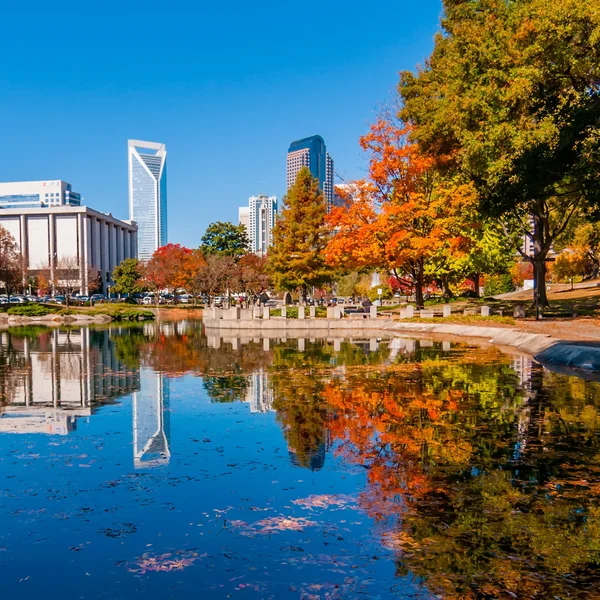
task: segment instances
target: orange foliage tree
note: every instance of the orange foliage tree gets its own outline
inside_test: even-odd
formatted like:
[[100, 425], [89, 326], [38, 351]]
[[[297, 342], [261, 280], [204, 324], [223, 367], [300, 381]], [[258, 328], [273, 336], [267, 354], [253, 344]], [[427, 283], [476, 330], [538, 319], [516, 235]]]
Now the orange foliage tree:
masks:
[[424, 307], [423, 288], [427, 276], [443, 258], [445, 263], [464, 257], [474, 244], [473, 233], [477, 228], [475, 213], [477, 201], [472, 185], [441, 178], [431, 159], [425, 156], [408, 138], [411, 127], [382, 116], [371, 128], [370, 132], [361, 139], [361, 146], [370, 154], [369, 181], [358, 182], [354, 185], [344, 207], [334, 208], [328, 218], [330, 225], [336, 232], [325, 251], [328, 264], [344, 268], [374, 267], [391, 271], [398, 280], [407, 275], [414, 285], [417, 307]]
[[169, 289], [175, 292], [178, 288], [183, 288], [189, 283], [188, 278], [188, 269], [185, 268], [189, 263], [192, 252], [191, 250], [178, 244], [169, 244], [160, 247], [156, 250], [150, 260], [146, 263], [144, 271], [144, 280], [148, 287], [156, 293], [161, 290]]

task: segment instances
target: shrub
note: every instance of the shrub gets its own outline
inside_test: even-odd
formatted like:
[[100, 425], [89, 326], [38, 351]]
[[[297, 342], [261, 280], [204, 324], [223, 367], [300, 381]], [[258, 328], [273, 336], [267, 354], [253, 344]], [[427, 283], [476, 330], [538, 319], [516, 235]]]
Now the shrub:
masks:
[[28, 317], [44, 316], [50, 314], [56, 313], [58, 311], [43, 305], [37, 304], [24, 304], [10, 307], [7, 311], [9, 315], [20, 316], [30, 316]]

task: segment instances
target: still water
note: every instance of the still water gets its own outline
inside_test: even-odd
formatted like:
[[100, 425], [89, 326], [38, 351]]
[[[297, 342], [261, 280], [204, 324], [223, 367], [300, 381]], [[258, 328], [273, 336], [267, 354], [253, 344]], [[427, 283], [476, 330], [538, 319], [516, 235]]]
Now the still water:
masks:
[[504, 354], [498, 350], [424, 340], [282, 340], [206, 338], [198, 322], [177, 322], [140, 328], [72, 329], [16, 328], [0, 335], [0, 598], [121, 599], [245, 598], [249, 599], [426, 598], [600, 598], [600, 386], [596, 383], [549, 372], [525, 356]]

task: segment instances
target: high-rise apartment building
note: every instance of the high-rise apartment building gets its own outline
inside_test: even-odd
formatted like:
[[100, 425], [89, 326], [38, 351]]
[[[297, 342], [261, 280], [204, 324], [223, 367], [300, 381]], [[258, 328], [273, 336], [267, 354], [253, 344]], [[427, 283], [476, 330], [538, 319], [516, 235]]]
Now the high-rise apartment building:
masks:
[[129, 201], [130, 219], [138, 224], [138, 259], [143, 260], [148, 260], [157, 248], [167, 244], [167, 173], [166, 162], [167, 152], [164, 144], [134, 140], [128, 140], [129, 190]]
[[333, 204], [334, 194], [334, 162], [330, 155], [327, 153], [325, 143], [322, 137], [318, 135], [294, 141], [289, 146], [287, 157], [287, 189], [289, 189], [295, 182], [298, 173], [302, 167], [307, 167], [313, 176], [318, 180], [320, 189], [322, 190], [327, 201], [328, 211]]
[[277, 198], [274, 196], [269, 197], [263, 194], [249, 198], [249, 207], [240, 207], [239, 212], [239, 223], [245, 225], [248, 233], [250, 251], [261, 256], [266, 255], [269, 247], [273, 241], [273, 228], [276, 222], [277, 208]]
[[60, 206], [81, 206], [81, 194], [72, 191], [71, 184], [61, 180], [52, 180], [50, 181], [6, 182], [0, 183], [0, 208], [36, 208]]

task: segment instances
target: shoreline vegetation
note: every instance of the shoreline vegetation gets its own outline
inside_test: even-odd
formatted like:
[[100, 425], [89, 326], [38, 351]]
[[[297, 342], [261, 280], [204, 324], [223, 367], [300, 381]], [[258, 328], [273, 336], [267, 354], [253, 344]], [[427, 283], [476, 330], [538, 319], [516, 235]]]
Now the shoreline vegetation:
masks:
[[99, 305], [91, 308], [79, 307], [59, 307], [55, 305], [35, 304], [24, 304], [26, 305], [11, 306], [4, 312], [0, 312], [0, 322], [19, 323], [63, 324], [72, 323], [106, 323], [115, 321], [120, 322], [133, 322], [151, 320], [155, 319], [155, 312], [148, 310], [124, 305]]

